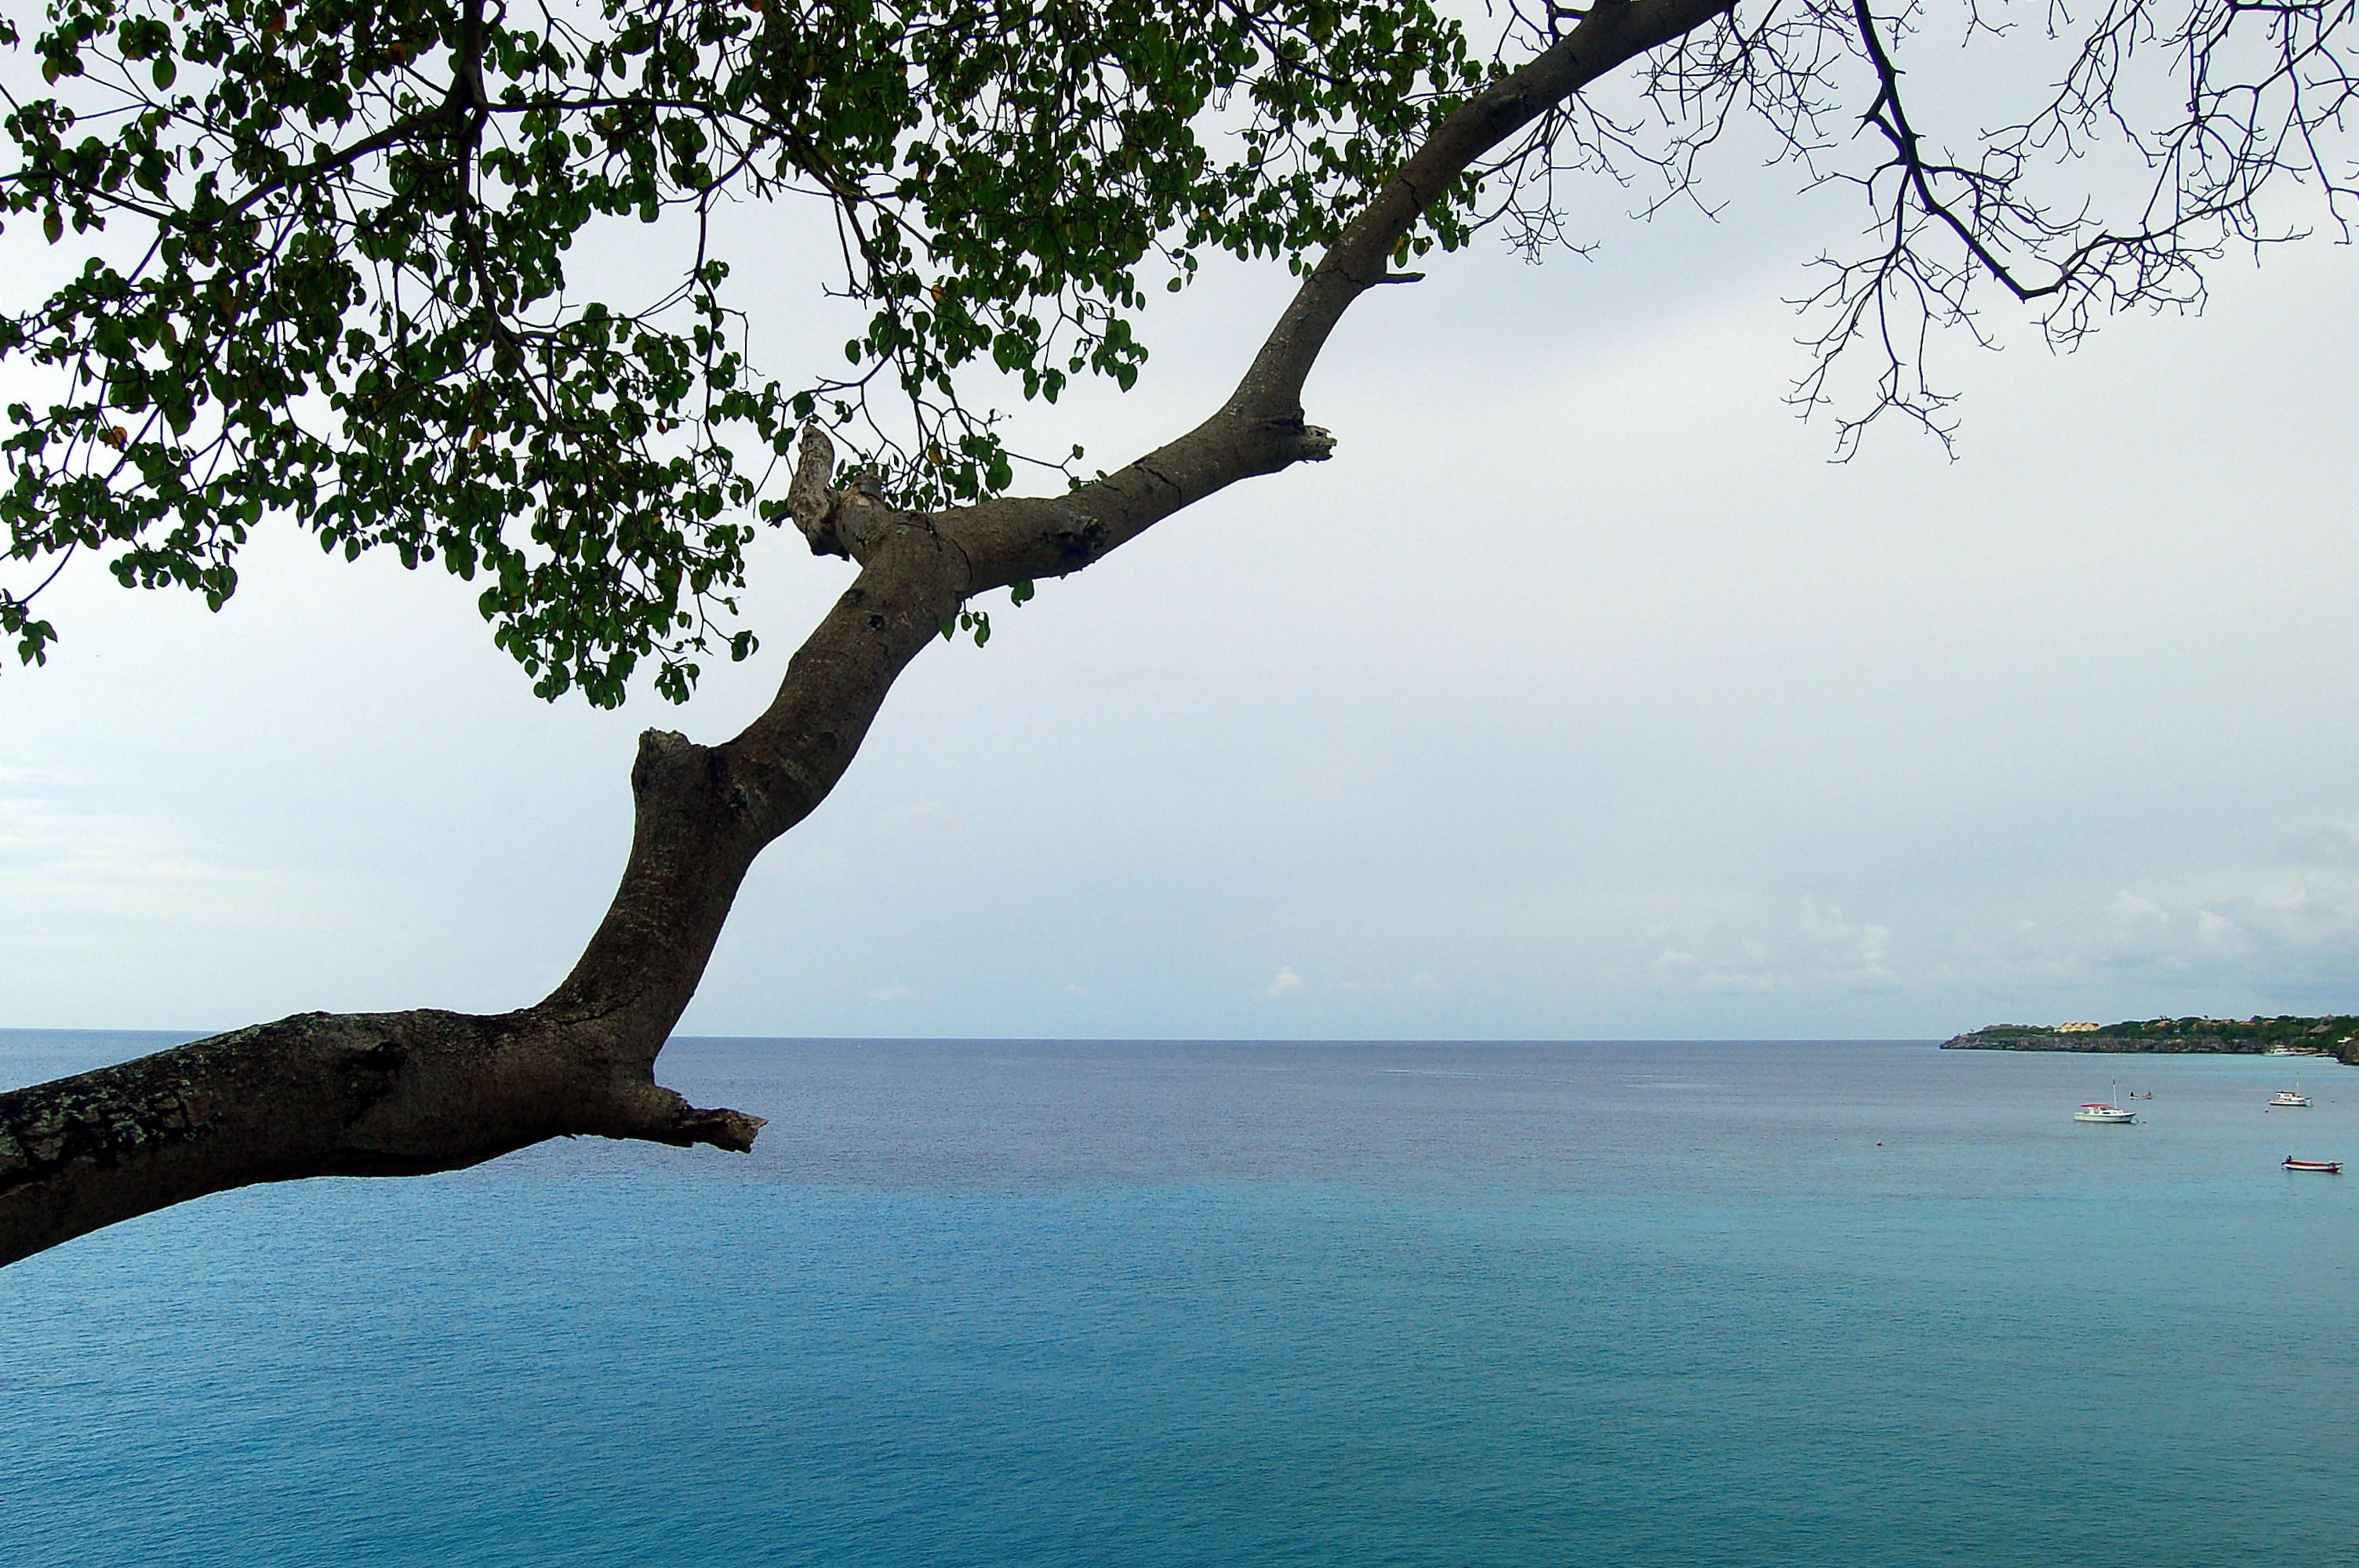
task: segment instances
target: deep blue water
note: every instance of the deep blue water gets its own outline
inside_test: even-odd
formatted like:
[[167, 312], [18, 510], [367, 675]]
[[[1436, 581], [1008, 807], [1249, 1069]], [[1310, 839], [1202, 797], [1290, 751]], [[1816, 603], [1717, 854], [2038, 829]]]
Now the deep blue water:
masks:
[[[577, 1141], [426, 1181], [312, 1183], [227, 1195], [89, 1238], [0, 1272], [0, 1561], [11, 1564], [2359, 1564], [2359, 1178], [2285, 1175], [2286, 1152], [2359, 1159], [2359, 1071], [2303, 1063], [2311, 1112], [2262, 1111], [2293, 1070], [2282, 1060], [1973, 1054], [1900, 1044], [1259, 1044], [679, 1041], [664, 1058], [667, 1082], [773, 1119], [753, 1157]], [[0, 1033], [0, 1086], [167, 1044], [168, 1037]], [[2150, 1124], [2115, 1130], [2068, 1120], [2118, 1073]]]

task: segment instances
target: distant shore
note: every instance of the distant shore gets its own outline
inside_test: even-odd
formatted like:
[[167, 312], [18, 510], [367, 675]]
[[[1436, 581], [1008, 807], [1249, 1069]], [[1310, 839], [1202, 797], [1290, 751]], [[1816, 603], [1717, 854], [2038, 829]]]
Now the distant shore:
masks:
[[1943, 1043], [1942, 1049], [1964, 1049], [2158, 1054], [2255, 1054], [2288, 1053], [2325, 1057], [2359, 1066], [2359, 1015], [2332, 1015], [2321, 1017], [2256, 1017], [2242, 1021], [2196, 1017], [2128, 1022], [2097, 1026], [1995, 1024], [1958, 1035]]

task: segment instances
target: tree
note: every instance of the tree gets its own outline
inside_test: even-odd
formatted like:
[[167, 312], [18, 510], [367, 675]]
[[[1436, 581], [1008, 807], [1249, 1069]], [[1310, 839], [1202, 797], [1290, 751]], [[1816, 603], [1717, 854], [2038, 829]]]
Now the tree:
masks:
[[[769, 709], [719, 745], [650, 730], [634, 764], [635, 840], [612, 906], [573, 970], [547, 1000], [506, 1014], [301, 1015], [0, 1097], [0, 1262], [175, 1202], [255, 1181], [451, 1170], [565, 1133], [748, 1149], [759, 1119], [691, 1105], [655, 1082], [655, 1059], [694, 991], [745, 871], [830, 792], [899, 672], [938, 635], [990, 636], [982, 596], [1076, 572], [1210, 493], [1331, 453], [1300, 398], [1324, 344], [1354, 300], [1493, 226], [1534, 251], [1561, 239], [1560, 190], [1581, 174], [1647, 183], [1647, 203], [1695, 198], [1700, 162], [1745, 118], [1805, 183], [1855, 186], [1871, 219], [1864, 245], [1822, 262], [1814, 351], [1796, 400], [1836, 406], [1842, 449], [1886, 413], [1946, 437], [1951, 404], [1923, 367], [1937, 328], [1977, 338], [1994, 289], [2068, 345], [2109, 310], [2200, 306], [2206, 261], [2342, 220], [2353, 189], [2332, 145], [2350, 99], [2349, 4], [2105, 0], [2086, 18], [1973, 0], [1939, 18], [1972, 60], [2027, 54], [2046, 87], [2019, 105], [1990, 80], [1934, 86], [1996, 121], [1951, 151], [1898, 62], [1936, 59], [1930, 11], [1854, 0], [1613, 0], [1509, 13], [1489, 54], [1424, 0], [922, 0], [901, 5], [750, 0], [552, 5], [527, 16], [482, 0], [54, 0], [37, 27], [0, 20], [0, 39], [39, 65], [9, 96], [8, 241], [77, 262], [49, 297], [0, 321], [10, 389], [2, 519], [25, 587], [0, 589], [0, 624], [32, 665], [57, 637], [36, 596], [80, 554], [132, 585], [231, 596], [238, 548], [265, 522], [300, 528], [348, 559], [375, 547], [484, 583], [481, 611], [543, 696], [617, 705], [636, 677], [685, 702], [706, 656], [756, 654], [733, 602], [763, 526], [787, 526], [860, 574], [792, 658]], [[1084, 373], [1131, 385], [1146, 353], [1133, 329], [1156, 281], [1176, 291], [1217, 251], [1289, 264], [1300, 285], [1223, 407], [1159, 449], [1107, 473], [1015, 452], [981, 393], [998, 384], [1049, 404]], [[868, 315], [839, 373], [772, 382], [754, 366], [714, 220], [734, 200], [832, 223], [843, 261], [835, 287]], [[634, 235], [634, 220], [679, 242], [677, 287], [633, 305], [580, 298], [572, 254]], [[1014, 496], [1018, 461], [1062, 477], [1063, 493]]]

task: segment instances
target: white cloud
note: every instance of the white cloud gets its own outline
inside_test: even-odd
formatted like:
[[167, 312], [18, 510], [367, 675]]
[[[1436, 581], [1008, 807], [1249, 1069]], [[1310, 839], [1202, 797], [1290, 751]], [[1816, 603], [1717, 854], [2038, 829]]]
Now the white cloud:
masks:
[[1720, 968], [1710, 970], [1698, 976], [1694, 982], [1696, 989], [1708, 993], [1761, 994], [1789, 989], [1795, 982], [1791, 977], [1767, 969]]
[[1269, 1000], [1277, 1000], [1301, 990], [1305, 983], [1300, 976], [1290, 967], [1281, 968], [1262, 993]]
[[1691, 953], [1666, 947], [1648, 965], [1648, 972], [1659, 981], [1689, 979], [1702, 968], [1701, 960]]
[[1759, 994], [1781, 989], [1791, 982], [1767, 965], [1772, 953], [1765, 944], [1747, 938], [1738, 940], [1722, 960], [1710, 962], [1692, 952], [1666, 947], [1648, 964], [1648, 971], [1658, 984], [1680, 987], [1709, 994]]
[[906, 984], [896, 983], [888, 986], [870, 989], [866, 994], [871, 1000], [885, 1003], [892, 1003], [910, 1000], [917, 993]]
[[[56, 916], [76, 914], [154, 926], [214, 926], [226, 921], [280, 928], [316, 917], [316, 889], [306, 876], [227, 861], [171, 823], [134, 815], [78, 809], [65, 801], [27, 794], [0, 796], [0, 903], [21, 910], [44, 909], [52, 918], [38, 923], [42, 933], [54, 938], [71, 926]], [[30, 777], [28, 770], [17, 770], [12, 784]]]
[[2299, 863], [2323, 866], [2359, 866], [2359, 823], [2335, 822], [2287, 837], [2279, 843], [2279, 854]]
[[887, 809], [878, 814], [875, 821], [886, 830], [946, 832], [956, 831], [966, 827], [965, 820], [941, 801], [929, 800]]
[[2312, 889], [2299, 884], [2276, 883], [2260, 888], [2250, 896], [2253, 908], [2263, 916], [2285, 925], [2299, 925], [2315, 906]]
[[1831, 966], [1837, 977], [1854, 980], [1883, 980], [1896, 978], [1887, 962], [1893, 941], [1890, 930], [1881, 924], [1850, 922], [1840, 908], [1820, 905], [1814, 897], [1805, 895], [1796, 934], [1817, 952], [1821, 963]]

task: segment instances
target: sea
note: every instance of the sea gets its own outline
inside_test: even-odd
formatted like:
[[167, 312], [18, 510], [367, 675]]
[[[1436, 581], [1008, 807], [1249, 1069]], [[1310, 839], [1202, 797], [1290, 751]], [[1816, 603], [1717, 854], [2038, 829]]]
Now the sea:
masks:
[[[14, 1568], [203, 1565], [2359, 1565], [2359, 1072], [2316, 1060], [1943, 1052], [1926, 1043], [1242, 1043], [679, 1039], [659, 1075], [694, 1098], [771, 1119], [751, 1156], [569, 1140], [441, 1177], [257, 1186], [141, 1218], [0, 1271], [0, 1561]], [[10, 1087], [170, 1044], [178, 1036], [0, 1032], [0, 1083]], [[2082, 1100], [2147, 1093], [2136, 1127], [2076, 1126]], [[2343, 1178], [2283, 1173], [2287, 1154], [2354, 1161]], [[2310, 1110], [2264, 1109], [2299, 1074]]]

